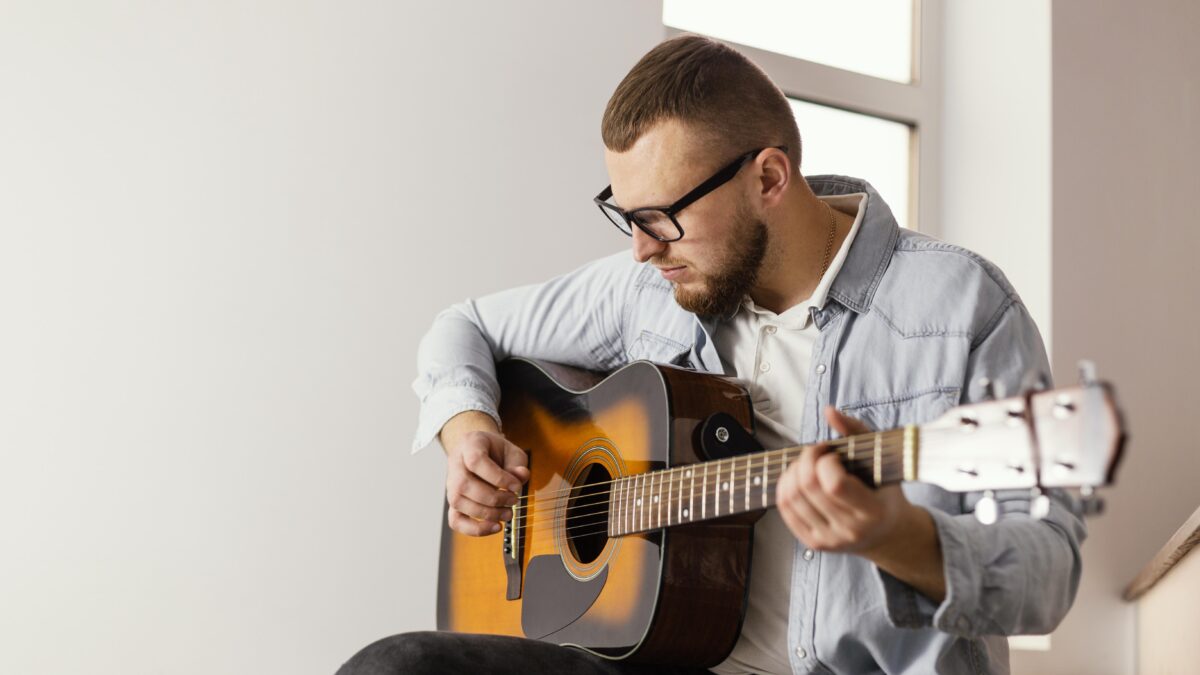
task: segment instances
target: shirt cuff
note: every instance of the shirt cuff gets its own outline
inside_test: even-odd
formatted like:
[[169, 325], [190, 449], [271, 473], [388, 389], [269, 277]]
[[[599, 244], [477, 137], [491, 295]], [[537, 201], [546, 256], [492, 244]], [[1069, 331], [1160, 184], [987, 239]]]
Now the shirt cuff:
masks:
[[472, 410], [479, 411], [487, 414], [495, 420], [499, 428], [501, 424], [499, 416], [490, 394], [471, 386], [458, 385], [442, 387], [430, 394], [422, 403], [417, 428], [412, 447], [412, 454], [415, 454], [438, 440], [438, 435], [447, 421], [460, 413]]
[[926, 509], [933, 518], [943, 559], [945, 597], [939, 605], [903, 581], [876, 567], [877, 574], [883, 589], [888, 619], [894, 626], [904, 628], [921, 628], [933, 626], [944, 632], [959, 634], [971, 634], [972, 626], [968, 616], [977, 601], [973, 593], [980, 583], [981, 565], [975, 558], [962, 523], [949, 514], [937, 509]]

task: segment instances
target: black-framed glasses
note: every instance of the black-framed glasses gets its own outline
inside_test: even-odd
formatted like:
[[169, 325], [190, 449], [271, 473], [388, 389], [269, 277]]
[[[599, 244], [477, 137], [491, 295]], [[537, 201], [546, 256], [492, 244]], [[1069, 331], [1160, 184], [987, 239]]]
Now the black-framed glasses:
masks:
[[[613, 196], [611, 184], [593, 199], [607, 219], [628, 236], [632, 237], [634, 225], [658, 241], [671, 242], [681, 239], [684, 235], [684, 230], [675, 217], [683, 209], [729, 181], [738, 173], [743, 166], [767, 148], [765, 147], [747, 152], [719, 170], [709, 178], [669, 206], [644, 207], [627, 211], [607, 201]], [[787, 153], [787, 146], [770, 146], [781, 150]]]

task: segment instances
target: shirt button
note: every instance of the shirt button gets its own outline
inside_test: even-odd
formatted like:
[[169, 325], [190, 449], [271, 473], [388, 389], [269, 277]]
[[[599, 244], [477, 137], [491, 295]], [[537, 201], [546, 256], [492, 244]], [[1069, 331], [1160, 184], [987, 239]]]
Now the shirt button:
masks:
[[769, 371], [771, 367], [768, 362], [762, 362], [759, 367], [759, 371], [764, 373]]
[[819, 374], [823, 374], [825, 373], [827, 369], [825, 365], [823, 364], [819, 364], [816, 368], [816, 372]]
[[803, 554], [803, 558], [807, 561], [811, 561], [814, 557], [814, 553], [812, 549], [806, 549]]
[[764, 330], [768, 334], [775, 334], [777, 331], [777, 327], [774, 325], [767, 325]]
[[806, 650], [802, 647], [797, 647], [796, 651], [797, 657], [803, 660], [807, 658], [807, 654]]

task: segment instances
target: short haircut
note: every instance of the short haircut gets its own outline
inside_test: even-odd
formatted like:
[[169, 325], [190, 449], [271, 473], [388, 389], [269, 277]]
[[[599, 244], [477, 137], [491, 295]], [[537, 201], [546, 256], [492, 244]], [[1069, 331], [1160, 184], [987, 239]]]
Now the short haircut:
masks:
[[801, 139], [791, 107], [783, 93], [758, 66], [733, 48], [707, 37], [686, 34], [662, 42], [642, 57], [619, 84], [609, 101], [602, 120], [602, 136], [605, 146], [613, 152], [625, 152], [656, 124], [669, 119], [681, 121], [693, 127], [700, 136], [701, 147], [723, 158], [731, 159], [754, 148], [785, 145], [793, 168], [799, 171], [801, 156]]

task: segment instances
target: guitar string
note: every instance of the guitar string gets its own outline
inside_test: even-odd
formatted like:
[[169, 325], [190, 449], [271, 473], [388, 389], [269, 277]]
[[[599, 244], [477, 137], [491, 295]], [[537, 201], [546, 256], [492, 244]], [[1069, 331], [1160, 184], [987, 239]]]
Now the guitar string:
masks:
[[[877, 433], [862, 434], [820, 443], [841, 455], [844, 465], [853, 472], [857, 468], [849, 465], [862, 464], [873, 473], [877, 448], [877, 438], [881, 473], [893, 470], [906, 459], [903, 454], [897, 454], [897, 449], [903, 449], [907, 430], [903, 428]], [[605, 523], [589, 523], [584, 526], [606, 525], [609, 517], [600, 515], [610, 512], [614, 505], [609, 498], [613, 490], [588, 493], [575, 499], [584, 500], [567, 507], [561, 507], [563, 499], [550, 496], [522, 495], [519, 499], [527, 501], [527, 505], [514, 507], [516, 524], [540, 512], [562, 510], [562, 516], [556, 513], [553, 518], [543, 520], [539, 518], [528, 531], [533, 531], [539, 527], [556, 527], [566, 521], [585, 519], [595, 520], [604, 516]], [[777, 464], [772, 468], [772, 459], [782, 459], [794, 452], [798, 455], [804, 446], [793, 446], [749, 455], [734, 456], [709, 464], [719, 471], [728, 469], [729, 477], [725, 482], [734, 482], [732, 493], [740, 490], [745, 479], [761, 477], [766, 468], [768, 481], [778, 477], [785, 469]], [[639, 523], [657, 518], [665, 504], [668, 510], [682, 511], [682, 496], [671, 495], [678, 487], [681, 493], [690, 480], [694, 485], [694, 479], [682, 473], [689, 467], [704, 466], [701, 463], [618, 478], [610, 481], [593, 483], [586, 486], [573, 486], [559, 490], [558, 494], [570, 493], [582, 489], [625, 481], [635, 477], [666, 478], [668, 497], [656, 506], [641, 507], [637, 517]], [[923, 467], [935, 459], [927, 456], [932, 445], [930, 435], [939, 432], [962, 431], [956, 428], [923, 430], [921, 448], [927, 452], [920, 458]], [[849, 453], [851, 443], [857, 448], [861, 444], [863, 457], [850, 460]], [[645, 494], [644, 486], [632, 486], [627, 484], [622, 489], [640, 490]], [[962, 459], [947, 459], [940, 462], [963, 465]], [[539, 502], [550, 502], [533, 507], [534, 498]], [[746, 496], [743, 491], [741, 502], [744, 506]], [[567, 526], [568, 531], [581, 526]], [[589, 507], [591, 512], [579, 513]], [[695, 501], [692, 493], [688, 501]], [[596, 506], [610, 506], [606, 510]], [[696, 522], [689, 515], [689, 522]], [[761, 495], [755, 501], [761, 502]]]
[[[570, 493], [600, 486], [622, 483], [624, 485], [605, 491], [592, 491], [576, 499], [605, 498], [614, 491], [640, 490], [644, 492], [644, 485], [633, 485], [630, 481], [640, 478], [647, 483], [655, 477], [668, 478], [671, 482], [691, 480], [686, 472], [707, 465], [714, 468], [716, 474], [737, 471], [739, 476], [744, 476], [746, 471], [759, 472], [766, 466], [778, 466], [774, 459], [781, 459], [791, 452], [793, 448], [787, 448], [787, 454], [783, 450], [769, 451], [755, 455], [727, 458], [711, 463], [693, 464], [620, 477], [612, 480], [573, 486], [542, 495], [522, 495], [519, 501], [525, 501], [526, 505], [512, 505], [518, 513], [537, 508], [530, 503], [549, 501], [550, 505], [542, 508], [556, 508], [556, 497], [563, 496], [570, 498]], [[880, 445], [880, 470], [888, 471], [904, 464], [906, 457], [897, 450], [903, 450], [903, 440], [893, 439]], [[875, 448], [873, 444], [863, 450], [864, 456], [852, 460], [842, 455], [842, 463], [851, 473], [872, 475], [875, 462]], [[962, 459], [929, 457], [927, 446], [926, 453], [920, 457], [920, 464], [925, 467], [935, 464], [963, 466], [966, 462]], [[746, 456], [752, 458], [748, 464], [745, 460]], [[976, 462], [980, 457], [973, 457]]]
[[[680, 467], [624, 476], [615, 480], [584, 484], [542, 495], [529, 495], [522, 498], [534, 503], [545, 502], [556, 504], [563, 499], [587, 500], [597, 498], [606, 498], [614, 492], [645, 491], [645, 485], [634, 486], [631, 480], [636, 479], [650, 477], [666, 478], [673, 485], [696, 480], [684, 470], [700, 465], [689, 465]], [[761, 475], [764, 468], [782, 473], [779, 462], [763, 461], [729, 463], [726, 467], [715, 467], [716, 471], [710, 480], [716, 482], [721, 475], [736, 475], [738, 481], [748, 476], [752, 479]], [[874, 457], [843, 460], [843, 466], [852, 473], [874, 473], [863, 469], [874, 469]], [[905, 459], [902, 455], [892, 454], [881, 457], [880, 467], [887, 471], [903, 465]], [[624, 482], [623, 486], [601, 491], [586, 491], [597, 486], [612, 485]], [[521, 512], [531, 509], [536, 513], [538, 507], [528, 503], [524, 506], [516, 505], [514, 510]], [[573, 497], [569, 493], [583, 490], [586, 494]], [[789, 466], [796, 460], [787, 460]]]
[[[844, 457], [848, 455], [852, 440], [855, 446], [855, 454], [862, 453], [863, 457], [848, 461], [874, 462], [875, 436], [882, 437], [883, 452], [898, 456], [896, 451], [902, 451], [906, 429], [901, 428], [883, 432], [863, 434], [820, 442], [811, 445], [824, 445]], [[963, 433], [955, 427], [944, 429], [924, 429], [919, 432], [920, 460], [923, 466], [932, 463], [950, 463], [961, 464], [964, 460], [930, 457], [931, 452], [936, 452], [938, 444], [933, 435], [950, 432]], [[750, 455], [739, 455], [709, 463], [710, 466], [742, 460], [746, 457], [772, 457], [794, 452], [798, 457], [804, 446], [793, 446], [785, 448], [764, 451]], [[594, 483], [590, 485], [610, 484], [634, 476], [650, 475], [654, 471], [641, 474], [633, 474], [608, 481]], [[703, 466], [706, 462], [696, 464], [655, 470], [663, 472], [685, 469], [689, 466]], [[577, 486], [559, 489], [558, 493], [572, 492]], [[521, 495], [518, 500], [530, 499], [530, 495]], [[550, 495], [543, 495], [543, 499]]]
[[[875, 438], [876, 434], [869, 434], [833, 440], [820, 443], [813, 445], [823, 445], [843, 456], [848, 455], [850, 448], [850, 439], [856, 439], [864, 444], [861, 450], [865, 456], [848, 461], [874, 461]], [[792, 453], [798, 457], [804, 446], [793, 446], [789, 447], [764, 451], [750, 455], [739, 455], [714, 461], [708, 465], [714, 466], [728, 462], [732, 463], [750, 457], [774, 457]], [[902, 450], [903, 438], [896, 438], [903, 435], [904, 430], [894, 430], [880, 433], [885, 452], [895, 453], [898, 449]], [[617, 478], [609, 481], [599, 482], [591, 485], [600, 485], [618, 482], [622, 478]], [[656, 471], [682, 470], [687, 467], [672, 467], [668, 469], [661, 469]], [[559, 494], [574, 491], [575, 487], [560, 489]], [[633, 475], [648, 475], [653, 472], [648, 472], [643, 474], [632, 474], [623, 478], [627, 478]], [[706, 462], [687, 466], [703, 466]], [[869, 435], [870, 441], [864, 441]], [[856, 455], [858, 450], [856, 441]], [[527, 498], [523, 495], [521, 499]]]
[[[563, 528], [562, 532], [570, 532], [564, 538], [571, 540], [607, 532], [611, 538], [652, 531], [668, 527], [730, 516], [775, 506], [775, 499], [773, 494], [767, 492], [769, 500], [766, 506], [761, 505], [762, 494], [749, 497], [753, 505], [750, 509], [745, 508], [746, 493], [731, 490], [734, 506], [728, 513], [695, 519], [687, 516], [686, 521], [677, 515], [672, 523], [671, 514], [681, 514], [684, 503], [692, 504], [692, 500], [673, 496], [661, 503], [661, 507], [666, 507], [668, 514], [665, 519], [658, 508], [652, 507], [636, 518], [638, 524], [625, 531], [610, 532], [609, 508], [594, 509], [591, 513], [570, 516], [565, 520], [575, 520], [577, 524]], [[534, 526], [526, 526], [523, 533], [544, 533], [547, 529], [556, 530], [563, 521], [559, 518], [546, 521], [535, 521]], [[713, 500], [714, 508], [717, 504], [726, 502], [726, 495], [719, 495]], [[588, 519], [588, 522], [578, 523], [581, 519]], [[608, 506], [605, 502], [597, 506]]]
[[[556, 525], [568, 521], [594, 518], [598, 512], [629, 510], [631, 519], [636, 517], [639, 521], [656, 518], [661, 509], [680, 513], [676, 520], [683, 519], [682, 512], [685, 503], [694, 505], [696, 498], [695, 479], [679, 475], [655, 486], [660, 501], [653, 501], [654, 494], [643, 487], [634, 488], [617, 503], [609, 498], [613, 491], [590, 492], [574, 498], [553, 498], [539, 500], [536, 508], [515, 513], [515, 523], [537, 515], [536, 522], [545, 525]], [[732, 493], [735, 505], [745, 504], [747, 492], [759, 494], [749, 498], [757, 503], [770, 484], [786, 471], [787, 467], [758, 465], [749, 468], [741, 467], [721, 478], [714, 476], [706, 485], [701, 478], [700, 497], [702, 507], [705, 499], [713, 499], [714, 507]], [[880, 473], [885, 483], [899, 482], [903, 478], [902, 462], [882, 463]], [[651, 499], [649, 504], [638, 504], [638, 499]], [[874, 476], [858, 476], [866, 482]], [[1014, 486], [1015, 489], [1034, 486]], [[694, 516], [688, 515], [688, 520], [695, 520]]]
[[[579, 503], [569, 506], [562, 506], [563, 502], [571, 499], [554, 498], [538, 500], [552, 502], [544, 506], [539, 504], [540, 510], [518, 513], [514, 521], [517, 524], [535, 514], [544, 514], [547, 510], [556, 512], [548, 519], [535, 519], [535, 524], [525, 530], [531, 532], [539, 529], [553, 528], [567, 521], [583, 519], [596, 519], [602, 514], [611, 513], [612, 502], [606, 497], [614, 491], [609, 491], [591, 493], [575, 499], [592, 500], [588, 503]], [[722, 481], [714, 474], [712, 483], [714, 487], [723, 483], [729, 483], [729, 488], [714, 494], [714, 507], [720, 502], [725, 501], [727, 495], [733, 494], [734, 504], [743, 511], [746, 498], [745, 484], [763, 476], [763, 469], [766, 468], [766, 479], [768, 483], [783, 474], [787, 467], [780, 467], [778, 462], [773, 467], [758, 463], [747, 471], [745, 465], [736, 468]], [[695, 489], [690, 483], [694, 480], [679, 473], [677, 481], [674, 477], [669, 481], [667, 498], [641, 508], [630, 502], [629, 507], [642, 509], [637, 517], [640, 522], [661, 517], [660, 512], [664, 505], [677, 512], [681, 512], [684, 501], [682, 494], [685, 488]], [[899, 463], [894, 461], [886, 461], [881, 467], [881, 473], [895, 470]], [[756, 503], [761, 503], [761, 493], [765, 490], [759, 490], [759, 496], [750, 498]], [[762, 487], [761, 485], [749, 485], [749, 491]], [[591, 508], [589, 512], [579, 513], [580, 510]], [[694, 501], [694, 492], [689, 497], [689, 501]], [[565, 530], [569, 530], [576, 526], [568, 526]], [[557, 514], [561, 510], [564, 515]], [[688, 522], [696, 522], [693, 518]], [[678, 491], [679, 495], [671, 494]], [[702, 492], [701, 499], [705, 498]], [[589, 522], [588, 526], [595, 525]]]
[[[645, 494], [645, 486], [655, 477], [659, 478], [659, 483], [681, 484], [695, 479], [685, 473], [687, 466], [627, 476], [614, 480], [576, 486], [553, 492], [547, 495], [526, 495], [526, 506], [498, 507], [503, 508], [514, 508], [520, 515], [531, 509], [534, 514], [539, 510], [556, 509], [563, 499], [572, 499], [571, 493], [581, 490], [624, 482], [620, 488], [598, 491], [592, 490], [573, 499], [607, 500], [608, 496], [615, 492], [641, 491]], [[749, 463], [743, 461], [719, 460], [724, 466], [708, 465], [714, 467], [713, 481], [719, 481], [719, 475], [736, 476], [738, 481], [747, 477], [752, 480], [757, 475], [761, 476], [763, 469], [779, 472], [771, 477], [777, 476], [783, 471], [779, 467], [781, 462], [769, 460], [782, 459], [787, 455], [781, 454], [776, 457], [760, 455], [763, 459]], [[881, 446], [881, 471], [889, 471], [903, 465], [905, 458], [895, 453], [887, 454], [889, 448]], [[869, 469], [873, 475], [874, 456], [843, 461], [843, 465], [852, 472], [866, 473], [863, 469]], [[629, 480], [642, 478], [642, 485], [633, 485]]]
[[[537, 519], [529, 531], [533, 531], [540, 527], [555, 527], [567, 521], [589, 520], [588, 525], [594, 525], [591, 521], [611, 512], [613, 506], [624, 506], [639, 509], [637, 519], [640, 523], [648, 520], [652, 522], [657, 518], [661, 520], [661, 512], [664, 507], [668, 510], [668, 524], [681, 523], [685, 489], [689, 492], [686, 502], [694, 504], [694, 480], [677, 470], [665, 471], [658, 475], [668, 478], [666, 498], [641, 508], [634, 503], [622, 504], [613, 503], [608, 497], [613, 491], [592, 492], [575, 498], [577, 503], [564, 507], [562, 498], [542, 498], [538, 501], [549, 501], [546, 505], [539, 504], [541, 514], [548, 510], [555, 511], [561, 510], [562, 514], [555, 513], [551, 519]], [[752, 492], [762, 484], [745, 486], [746, 483], [757, 479], [761, 481], [765, 469], [767, 482], [774, 480], [787, 469], [778, 463], [774, 465], [765, 462], [731, 463], [731, 471], [723, 482], [713, 475], [714, 488], [719, 483], [729, 483], [732, 489], [725, 489], [726, 494], [732, 493], [735, 504], [739, 504], [743, 512], [747, 492]], [[883, 457], [880, 473], [887, 473], [887, 482], [894, 482], [903, 476], [893, 478], [892, 472], [898, 469], [904, 458], [895, 454]], [[540, 511], [536, 508], [531, 512], [518, 512], [514, 522], [519, 523]], [[714, 496], [714, 507], [725, 498], [719, 491]], [[757, 497], [750, 497], [757, 503], [761, 502], [763, 489]], [[705, 500], [706, 486], [702, 484], [701, 500]], [[672, 510], [677, 513], [675, 523], [670, 523]], [[853, 462], [873, 462], [873, 456]], [[697, 522], [689, 514], [687, 522]], [[645, 495], [644, 487], [637, 487], [641, 492]], [[662, 497], [662, 487], [659, 485], [659, 496]], [[567, 526], [568, 531], [577, 526]], [[604, 516], [606, 523], [609, 517]], [[735, 461], [739, 458], [729, 458]]]

